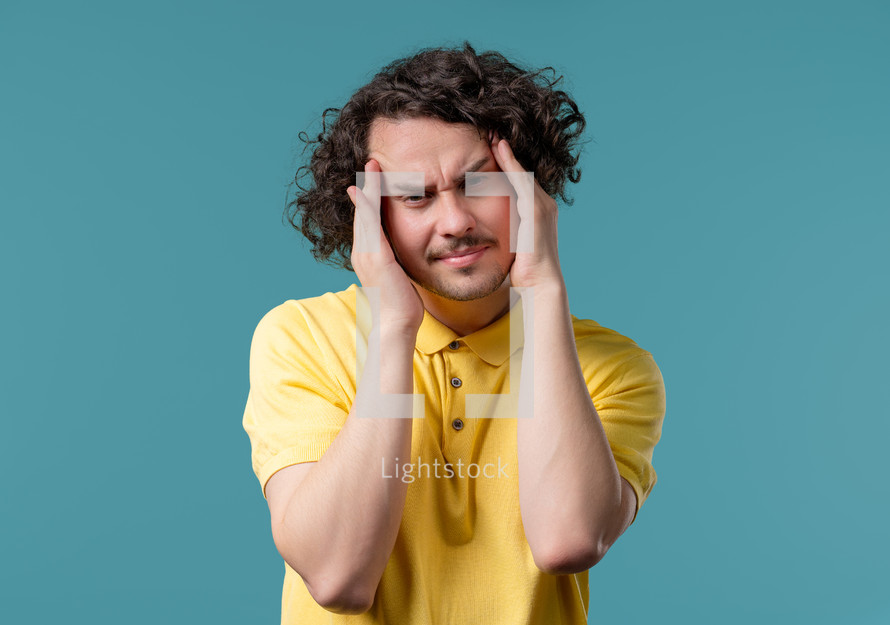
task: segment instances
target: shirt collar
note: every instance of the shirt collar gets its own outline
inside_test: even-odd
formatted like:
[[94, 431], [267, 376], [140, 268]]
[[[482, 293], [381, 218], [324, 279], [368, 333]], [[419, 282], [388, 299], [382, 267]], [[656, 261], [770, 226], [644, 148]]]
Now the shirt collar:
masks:
[[[451, 342], [459, 340], [463, 342], [478, 356], [490, 364], [496, 366], [503, 364], [511, 354], [523, 346], [524, 331], [521, 302], [517, 302], [508, 312], [487, 326], [469, 335], [462, 337], [436, 319], [425, 309], [423, 320], [417, 335], [416, 346], [423, 354], [431, 355], [442, 350]], [[510, 334], [511, 318], [515, 327], [512, 346]]]

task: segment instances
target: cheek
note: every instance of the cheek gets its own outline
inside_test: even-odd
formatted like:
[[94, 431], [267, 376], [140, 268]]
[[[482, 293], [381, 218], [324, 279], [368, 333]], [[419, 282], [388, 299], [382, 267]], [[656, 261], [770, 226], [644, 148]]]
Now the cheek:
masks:
[[416, 253], [418, 248], [422, 247], [422, 238], [420, 234], [420, 226], [416, 223], [417, 219], [405, 211], [385, 203], [382, 210], [381, 221], [384, 231], [390, 243], [403, 257], [408, 253]]
[[504, 236], [508, 236], [511, 229], [515, 231], [518, 225], [519, 217], [514, 201], [507, 197], [501, 199], [497, 210], [498, 228], [498, 232]]
[[386, 198], [382, 198], [381, 213], [381, 225], [385, 235], [386, 235], [387, 239], [391, 241], [391, 234], [393, 230], [392, 228], [393, 224], [392, 209], [388, 203]]

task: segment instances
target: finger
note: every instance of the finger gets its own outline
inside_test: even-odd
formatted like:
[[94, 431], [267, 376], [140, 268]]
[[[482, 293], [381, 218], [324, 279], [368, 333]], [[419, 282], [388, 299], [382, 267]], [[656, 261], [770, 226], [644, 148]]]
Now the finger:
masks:
[[525, 170], [515, 157], [507, 140], [496, 138], [493, 143], [493, 150], [499, 166], [506, 175], [516, 194], [516, 214], [518, 218], [518, 229], [515, 224], [511, 223], [511, 251], [527, 253], [533, 251], [535, 200], [534, 202], [535, 184], [533, 173]]
[[534, 194], [534, 178], [532, 172], [527, 172], [515, 157], [509, 144], [506, 140], [501, 139], [496, 142], [493, 151], [500, 168], [507, 176], [513, 186], [520, 196]]
[[494, 144], [493, 151], [500, 169], [505, 173], [519, 196], [534, 193], [534, 181], [532, 172], [527, 172], [515, 157], [509, 144], [505, 139], [498, 139]]
[[364, 194], [379, 210], [381, 190], [381, 175], [382, 171], [378, 162], [371, 158], [365, 165], [364, 172], [364, 185], [362, 189]]
[[347, 188], [347, 193], [354, 207], [353, 216], [353, 242], [352, 249], [353, 253], [362, 251], [366, 246], [367, 235], [366, 234], [367, 226], [365, 222], [364, 211], [363, 205], [359, 204], [365, 200], [359, 198], [360, 190], [355, 186], [351, 186]]
[[493, 150], [496, 158], [503, 171], [524, 171], [522, 165], [517, 160], [507, 139], [501, 139], [495, 136], [493, 143]]
[[355, 211], [353, 251], [360, 253], [375, 253], [380, 251], [380, 238], [383, 236], [379, 211], [361, 189], [355, 188], [356, 207]]
[[354, 203], [356, 208], [354, 228], [356, 235], [354, 239], [354, 251], [361, 252], [375, 253], [380, 251], [380, 240], [383, 236], [381, 222], [380, 205], [381, 169], [377, 160], [371, 159], [365, 165], [361, 190], [357, 186], [353, 187]]

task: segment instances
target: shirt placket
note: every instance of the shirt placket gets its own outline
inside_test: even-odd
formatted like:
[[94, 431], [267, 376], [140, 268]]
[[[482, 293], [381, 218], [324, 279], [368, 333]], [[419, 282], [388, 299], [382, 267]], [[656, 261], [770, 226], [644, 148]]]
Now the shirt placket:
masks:
[[480, 391], [468, 388], [467, 380], [471, 379], [471, 370], [474, 358], [470, 349], [462, 341], [452, 341], [443, 351], [445, 366], [445, 376], [443, 393], [446, 398], [443, 414], [443, 454], [447, 462], [454, 464], [459, 460], [466, 464], [472, 461], [472, 443], [476, 426], [475, 419], [466, 419], [465, 397], [467, 393]]

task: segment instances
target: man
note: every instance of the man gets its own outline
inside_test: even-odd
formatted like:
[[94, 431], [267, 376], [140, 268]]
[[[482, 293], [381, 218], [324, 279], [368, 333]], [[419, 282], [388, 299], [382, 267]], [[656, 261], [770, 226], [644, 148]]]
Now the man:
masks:
[[[651, 461], [665, 411], [663, 379], [650, 354], [616, 332], [571, 315], [558, 255], [556, 197], [581, 176], [573, 150], [585, 123], [574, 102], [541, 72], [527, 72], [495, 53], [478, 54], [466, 43], [462, 49], [430, 49], [390, 64], [350, 99], [318, 137], [308, 170], [313, 179], [292, 204], [291, 222], [313, 243], [316, 258], [353, 267], [362, 287], [279, 305], [260, 321], [251, 346], [250, 392], [243, 422], [252, 444], [253, 465], [269, 506], [274, 542], [285, 561], [282, 623], [584, 623], [588, 608], [587, 573], [632, 522], [656, 480]], [[475, 194], [468, 188], [501, 171], [514, 188], [501, 194]], [[423, 173], [422, 188], [396, 190], [385, 176], [399, 172]], [[534, 172], [533, 186], [522, 186], [523, 172]], [[511, 297], [511, 287], [522, 292], [521, 303]], [[514, 406], [509, 416], [492, 407]], [[484, 400], [514, 396], [515, 403]], [[366, 174], [359, 189], [355, 172]]]

